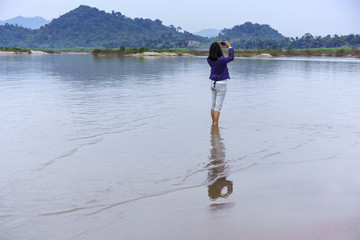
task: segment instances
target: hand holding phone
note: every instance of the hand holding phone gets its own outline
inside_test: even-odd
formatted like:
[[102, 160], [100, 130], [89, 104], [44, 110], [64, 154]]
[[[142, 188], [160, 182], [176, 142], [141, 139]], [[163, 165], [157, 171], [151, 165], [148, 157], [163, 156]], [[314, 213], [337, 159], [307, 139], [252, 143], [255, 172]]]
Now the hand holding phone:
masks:
[[229, 42], [227, 41], [223, 42], [225, 41], [218, 41], [217, 43], [221, 46], [219, 47], [226, 46], [228, 48], [232, 47], [231, 46]]

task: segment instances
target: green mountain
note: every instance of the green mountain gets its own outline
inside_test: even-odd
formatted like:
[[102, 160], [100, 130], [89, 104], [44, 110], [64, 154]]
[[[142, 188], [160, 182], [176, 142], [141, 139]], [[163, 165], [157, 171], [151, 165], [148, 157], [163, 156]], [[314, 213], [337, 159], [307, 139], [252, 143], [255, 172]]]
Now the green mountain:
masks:
[[63, 15], [37, 30], [30, 30], [20, 27], [7, 24], [4, 26], [0, 26], [0, 47], [44, 48], [61, 48], [84, 47], [94, 47], [117, 48], [121, 46], [130, 47], [136, 47], [145, 46], [149, 48], [159, 48], [188, 47], [208, 41], [207, 39], [187, 32], [181, 32], [181, 28], [176, 28], [173, 26], [164, 26], [160, 20], [154, 20], [138, 18], [132, 19], [125, 16], [118, 12], [107, 13], [88, 6], [81, 5], [77, 8]]
[[277, 40], [281, 40], [285, 38], [285, 37], [276, 30], [272, 28], [268, 25], [264, 24], [261, 25], [257, 23], [254, 24], [250, 22], [245, 22], [245, 23], [241, 25], [237, 25], [230, 29], [223, 29], [215, 39], [231, 41], [232, 42], [236, 42], [242, 40], [268, 39]]

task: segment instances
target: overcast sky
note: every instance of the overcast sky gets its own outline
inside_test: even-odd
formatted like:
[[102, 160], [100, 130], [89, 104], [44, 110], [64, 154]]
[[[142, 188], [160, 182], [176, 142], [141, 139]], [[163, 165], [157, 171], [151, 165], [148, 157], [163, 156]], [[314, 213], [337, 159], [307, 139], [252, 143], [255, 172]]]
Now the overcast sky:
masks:
[[299, 37], [308, 32], [314, 35], [324, 36], [328, 34], [334, 34], [345, 35], [353, 33], [360, 34], [360, 0], [299, 0], [295, 1], [287, 0], [225, 0], [221, 1], [207, 0], [103, 0], [0, 0], [0, 20], [4, 20], [18, 16], [30, 17], [39, 16], [49, 20], [56, 18], [76, 8], [80, 5], [87, 5], [109, 12], [113, 10], [131, 18], [139, 17], [153, 19], [159, 19], [166, 25], [181, 26], [185, 31], [194, 32], [207, 28], [213, 28], [217, 29], [230, 28], [248, 21], [261, 24], [268, 24], [284, 35], [290, 37]]

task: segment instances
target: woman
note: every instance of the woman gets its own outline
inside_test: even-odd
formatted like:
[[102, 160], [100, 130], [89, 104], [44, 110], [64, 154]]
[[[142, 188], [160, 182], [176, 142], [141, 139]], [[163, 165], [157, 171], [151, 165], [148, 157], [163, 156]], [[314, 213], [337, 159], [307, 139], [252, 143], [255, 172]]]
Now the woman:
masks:
[[[220, 113], [225, 96], [227, 87], [227, 81], [225, 80], [230, 79], [227, 64], [234, 59], [234, 51], [229, 42], [223, 42], [219, 41], [213, 43], [210, 47], [209, 53], [209, 57], [207, 59], [208, 63], [211, 68], [211, 73], [209, 78], [211, 79], [212, 103], [211, 109], [212, 125], [217, 126], [218, 124]], [[221, 45], [225, 45], [229, 50], [229, 57], [225, 57], [221, 49]]]

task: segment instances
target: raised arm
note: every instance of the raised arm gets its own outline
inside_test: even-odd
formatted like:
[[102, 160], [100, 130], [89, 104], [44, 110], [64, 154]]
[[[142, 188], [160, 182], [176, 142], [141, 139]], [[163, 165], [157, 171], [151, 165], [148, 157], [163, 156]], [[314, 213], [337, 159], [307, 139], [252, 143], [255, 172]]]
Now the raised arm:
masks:
[[229, 52], [229, 57], [225, 57], [224, 60], [225, 58], [225, 63], [226, 63], [230, 62], [234, 60], [234, 50], [230, 45], [230, 48], [228, 48]]
[[[229, 51], [229, 57], [225, 57], [223, 58], [223, 62], [226, 63], [230, 62], [234, 60], [234, 49], [233, 49], [228, 41], [227, 42], [226, 40], [225, 45], [228, 49]], [[224, 43], [220, 41], [218, 41], [218, 43], [220, 46], [224, 46], [220, 43]]]

